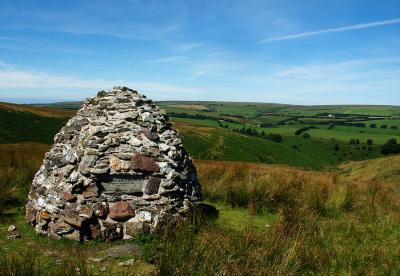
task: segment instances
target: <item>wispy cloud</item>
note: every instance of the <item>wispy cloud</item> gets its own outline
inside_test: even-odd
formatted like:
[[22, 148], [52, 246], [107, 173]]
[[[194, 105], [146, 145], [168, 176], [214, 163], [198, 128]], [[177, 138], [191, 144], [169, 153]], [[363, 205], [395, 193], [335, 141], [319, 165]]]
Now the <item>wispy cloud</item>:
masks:
[[192, 42], [188, 42], [176, 46], [175, 49], [179, 52], [188, 52], [194, 49], [202, 47], [200, 43]]
[[172, 63], [176, 62], [183, 61], [187, 58], [183, 56], [168, 56], [166, 57], [165, 57], [154, 59], [149, 60], [144, 63]]
[[0, 62], [0, 90], [13, 89], [11, 88], [37, 89], [56, 89], [60, 88], [92, 90], [88, 95], [97, 89], [107, 89], [111, 88], [115, 85], [125, 85], [138, 90], [144, 92], [161, 97], [169, 93], [183, 93], [194, 94], [203, 92], [201, 89], [193, 87], [182, 86], [173, 84], [158, 82], [147, 82], [145, 81], [137, 82], [130, 80], [115, 80], [93, 79], [84, 79], [76, 76], [62, 75], [57, 75], [44, 72], [22, 69], [18, 69], [10, 65]]
[[283, 36], [274, 37], [266, 39], [261, 41], [261, 43], [266, 43], [278, 41], [289, 40], [307, 37], [330, 33], [334, 33], [350, 31], [369, 28], [388, 25], [399, 24], [400, 22], [400, 18], [396, 18], [394, 19], [364, 23], [346, 26], [343, 27], [331, 28], [326, 29], [317, 31], [306, 32], [295, 34]]

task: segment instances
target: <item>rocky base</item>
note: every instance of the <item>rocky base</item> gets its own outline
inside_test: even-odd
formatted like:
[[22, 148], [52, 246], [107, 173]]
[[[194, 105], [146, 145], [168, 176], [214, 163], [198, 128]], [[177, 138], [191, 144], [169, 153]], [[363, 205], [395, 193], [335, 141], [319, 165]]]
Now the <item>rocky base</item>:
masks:
[[150, 100], [127, 87], [115, 87], [111, 92], [100, 91], [96, 97], [87, 100], [78, 112], [56, 136], [51, 150], [46, 154], [43, 164], [34, 178], [26, 207], [26, 219], [35, 228], [37, 233], [50, 236], [56, 239], [63, 237], [74, 240], [101, 239], [111, 240], [131, 238], [137, 234], [157, 232], [186, 218], [193, 206], [201, 201], [201, 194], [196, 172], [191, 159], [184, 149], [179, 136], [167, 119], [164, 112]]

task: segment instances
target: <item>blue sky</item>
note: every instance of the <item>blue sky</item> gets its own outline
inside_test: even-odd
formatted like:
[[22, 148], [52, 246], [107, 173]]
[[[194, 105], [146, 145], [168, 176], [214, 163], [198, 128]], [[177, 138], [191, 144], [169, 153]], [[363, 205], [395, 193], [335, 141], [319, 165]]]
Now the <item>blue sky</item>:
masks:
[[156, 100], [214, 100], [272, 102], [299, 104], [391, 104], [400, 105], [400, 0], [355, 0], [331, 1], [319, 0], [205, 1], [120, 1], [110, 0], [60, 1], [0, 0], [0, 100], [39, 102], [65, 100], [79, 100], [94, 94], [101, 89], [111, 89], [114, 84], [127, 85]]

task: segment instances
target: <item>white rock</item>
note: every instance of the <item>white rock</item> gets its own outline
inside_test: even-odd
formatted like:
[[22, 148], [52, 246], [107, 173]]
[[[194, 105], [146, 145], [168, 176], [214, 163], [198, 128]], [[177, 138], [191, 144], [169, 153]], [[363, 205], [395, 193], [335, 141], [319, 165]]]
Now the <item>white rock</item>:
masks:
[[8, 232], [12, 232], [16, 230], [16, 226], [14, 225], [10, 225], [8, 228]]
[[137, 213], [136, 211], [136, 216], [134, 217], [140, 221], [145, 222], [151, 222], [152, 218], [152, 214], [150, 212], [146, 211], [138, 211]]
[[128, 139], [128, 144], [132, 145], [133, 146], [138, 147], [142, 145], [142, 141], [135, 137], [132, 137], [129, 141]]
[[119, 266], [132, 266], [134, 264], [135, 260], [133, 259], [129, 259], [129, 260], [122, 262], [118, 263]]
[[39, 197], [37, 201], [37, 205], [43, 208], [44, 207], [45, 207], [47, 203], [45, 199], [41, 197]]

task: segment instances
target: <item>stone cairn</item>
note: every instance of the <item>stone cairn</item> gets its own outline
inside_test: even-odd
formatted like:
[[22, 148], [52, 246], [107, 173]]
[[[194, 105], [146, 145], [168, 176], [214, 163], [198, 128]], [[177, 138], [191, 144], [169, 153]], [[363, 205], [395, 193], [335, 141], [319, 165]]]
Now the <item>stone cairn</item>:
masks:
[[74, 240], [81, 241], [90, 239], [103, 240], [129, 239], [140, 233], [156, 233], [187, 218], [193, 206], [200, 203], [201, 193], [195, 168], [190, 157], [183, 147], [179, 135], [168, 121], [165, 112], [144, 96], [126, 87], [115, 87], [110, 92], [100, 91], [96, 97], [88, 99], [77, 113], [55, 137], [52, 149], [46, 154], [42, 165], [34, 178], [26, 206], [26, 219], [35, 229], [37, 233], [48, 235], [56, 239], [63, 237]]

